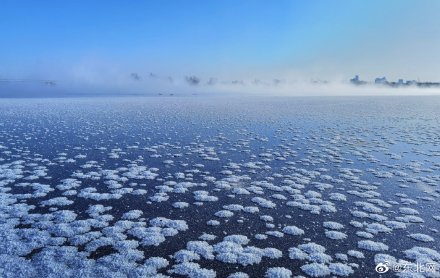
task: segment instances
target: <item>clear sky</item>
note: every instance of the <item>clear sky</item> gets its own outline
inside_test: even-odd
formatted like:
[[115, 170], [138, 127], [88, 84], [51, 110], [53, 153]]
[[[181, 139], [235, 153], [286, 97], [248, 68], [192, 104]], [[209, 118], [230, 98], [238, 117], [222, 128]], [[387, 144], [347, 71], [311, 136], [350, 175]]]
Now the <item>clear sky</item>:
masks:
[[203, 79], [215, 77], [221, 80], [294, 79], [345, 80], [357, 73], [367, 80], [384, 75], [392, 79], [401, 78], [440, 81], [440, 0], [339, 0], [287, 1], [247, 0], [171, 1], [167, 0], [147, 1], [54, 1], [38, 1], [2, 0], [0, 10], [0, 78], [33, 78], [54, 79], [65, 84], [76, 84], [117, 86], [122, 87], [130, 82], [130, 73], [134, 72], [146, 77], [151, 71], [155, 76], [170, 77], [176, 80], [188, 75], [195, 75]]

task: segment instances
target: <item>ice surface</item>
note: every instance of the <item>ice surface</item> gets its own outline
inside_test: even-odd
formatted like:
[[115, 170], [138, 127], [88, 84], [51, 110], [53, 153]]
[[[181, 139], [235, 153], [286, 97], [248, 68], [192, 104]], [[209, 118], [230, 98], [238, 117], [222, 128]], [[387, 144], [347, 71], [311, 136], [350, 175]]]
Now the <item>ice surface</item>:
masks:
[[0, 100], [0, 277], [191, 277], [297, 277], [350, 276], [376, 277], [375, 265], [380, 262], [417, 264], [431, 263], [440, 268], [439, 237], [440, 131], [440, 100], [436, 98], [306, 99], [263, 99], [159, 98], [146, 99]]

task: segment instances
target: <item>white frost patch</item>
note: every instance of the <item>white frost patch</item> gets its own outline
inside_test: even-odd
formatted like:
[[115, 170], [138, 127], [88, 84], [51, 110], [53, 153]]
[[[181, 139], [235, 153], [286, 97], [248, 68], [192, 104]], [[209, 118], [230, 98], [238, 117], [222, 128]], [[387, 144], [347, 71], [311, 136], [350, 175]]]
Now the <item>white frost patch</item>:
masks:
[[250, 200], [255, 203], [256, 203], [260, 206], [266, 208], [275, 208], [276, 206], [276, 204], [269, 200], [265, 199], [261, 197], [255, 197]]
[[386, 244], [369, 240], [363, 240], [358, 242], [358, 247], [365, 250], [378, 252], [382, 251], [386, 251], [388, 250], [388, 246]]
[[216, 226], [220, 225], [220, 222], [216, 220], [208, 220], [207, 223], [207, 225], [212, 226]]
[[327, 221], [325, 222], [323, 222], [323, 227], [327, 228], [328, 229], [339, 230], [344, 228], [345, 227], [341, 224], [337, 222]]
[[356, 235], [363, 238], [370, 239], [374, 237], [374, 235], [370, 233], [362, 231], [358, 231], [357, 230]]
[[188, 262], [196, 260], [200, 260], [200, 258], [199, 254], [198, 254], [193, 251], [185, 250], [186, 249], [178, 251], [173, 256], [176, 261], [176, 262], [180, 263], [184, 262]]
[[325, 233], [326, 237], [334, 240], [341, 240], [347, 238], [347, 235], [344, 233], [337, 231], [325, 231]]
[[131, 211], [124, 213], [121, 218], [124, 219], [128, 220], [132, 220], [137, 219], [142, 216], [143, 212], [139, 210], [131, 210]]
[[267, 248], [263, 249], [263, 255], [266, 257], [273, 259], [277, 259], [282, 257], [282, 251], [279, 250], [275, 248]]
[[349, 250], [347, 253], [348, 255], [356, 258], [361, 259], [365, 258], [364, 254], [362, 252], [355, 250]]
[[149, 221], [150, 225], [154, 226], [155, 227], [164, 227], [173, 228], [179, 231], [184, 231], [188, 229], [188, 225], [187, 225], [186, 221], [182, 220], [173, 220], [162, 217], [157, 217], [153, 219], [152, 219]]
[[236, 272], [231, 274], [226, 278], [249, 278], [249, 275], [243, 272]]
[[267, 231], [266, 234], [272, 236], [279, 238], [283, 237], [285, 235], [281, 232], [277, 231]]
[[203, 233], [199, 238], [200, 240], [207, 241], [211, 241], [216, 239], [218, 237], [212, 234]]
[[284, 227], [282, 231], [287, 234], [293, 235], [296, 236], [302, 235], [304, 234], [304, 230], [301, 229], [295, 226], [287, 226], [285, 227]]
[[171, 273], [189, 277], [190, 278], [215, 278], [217, 273], [213, 270], [202, 268], [197, 263], [189, 262], [185, 262], [178, 264], [174, 265], [171, 271]]
[[192, 251], [206, 259], [210, 260], [214, 259], [213, 250], [214, 250], [212, 246], [206, 242], [204, 241], [191, 241], [187, 243], [187, 250]]
[[267, 235], [261, 234], [256, 234], [255, 237], [256, 239], [261, 240], [265, 240], [269, 237]]
[[174, 202], [172, 205], [174, 208], [181, 209], [189, 207], [189, 204], [186, 202]]
[[41, 202], [41, 205], [44, 206], [67, 206], [73, 204], [74, 202], [70, 200], [65, 197], [54, 197], [56, 198], [49, 199]]
[[294, 247], [290, 248], [289, 249], [289, 258], [295, 260], [303, 260], [307, 259], [308, 255], [307, 253], [298, 248]]
[[399, 212], [403, 214], [410, 215], [417, 215], [420, 213], [416, 210], [411, 208], [405, 207], [401, 207], [400, 209], [399, 207]]
[[420, 262], [430, 262], [428, 261], [435, 262], [440, 262], [440, 253], [437, 251], [429, 248], [416, 246], [410, 249], [404, 251], [405, 255], [408, 259], [411, 259]]
[[434, 240], [435, 239], [430, 236], [425, 234], [417, 233], [414, 234], [411, 234], [407, 236], [415, 240], [425, 242], [433, 242]]
[[312, 263], [301, 266], [301, 269], [303, 272], [312, 277], [321, 277], [326, 276], [331, 274], [329, 267], [324, 264], [316, 263]]
[[337, 276], [349, 276], [354, 273], [353, 269], [349, 265], [341, 263], [330, 263], [329, 266], [331, 273]]
[[292, 271], [286, 268], [282, 267], [271, 267], [266, 271], [265, 276], [267, 278], [288, 278], [292, 277]]
[[228, 210], [219, 210], [221, 211], [217, 211], [214, 215], [221, 218], [228, 218], [233, 216], [234, 214], [234, 213]]
[[218, 201], [218, 197], [214, 196], [210, 196], [209, 193], [210, 192], [200, 190], [198, 191], [193, 192], [195, 200], [203, 202], [213, 202]]
[[330, 195], [329, 199], [336, 201], [346, 201], [347, 199], [345, 195], [340, 193], [332, 193], [328, 194]]

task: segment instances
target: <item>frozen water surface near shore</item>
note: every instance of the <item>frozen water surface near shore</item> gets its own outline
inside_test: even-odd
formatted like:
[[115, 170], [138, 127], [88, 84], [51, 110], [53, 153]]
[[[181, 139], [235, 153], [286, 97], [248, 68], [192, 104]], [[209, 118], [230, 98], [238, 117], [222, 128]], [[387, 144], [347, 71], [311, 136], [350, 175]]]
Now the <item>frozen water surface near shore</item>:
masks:
[[[0, 99], [0, 277], [317, 277], [334, 276], [377, 277], [375, 266], [381, 262], [414, 266], [428, 263], [437, 267], [437, 272], [417, 273], [422, 276], [439, 277], [440, 257], [439, 241], [440, 217], [440, 97], [276, 98], [255, 97], [239, 98], [190, 97], [183, 98], [145, 98], [73, 99]], [[387, 275], [416, 277], [414, 273], [398, 273], [390, 271]]]

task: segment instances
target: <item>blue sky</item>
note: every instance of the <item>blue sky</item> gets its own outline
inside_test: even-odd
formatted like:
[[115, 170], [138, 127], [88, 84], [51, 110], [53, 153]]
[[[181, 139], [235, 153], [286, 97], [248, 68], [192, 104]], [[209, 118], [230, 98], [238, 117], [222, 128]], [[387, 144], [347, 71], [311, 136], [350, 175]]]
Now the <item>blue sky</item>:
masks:
[[440, 1], [430, 0], [392, 0], [278, 1], [233, 1], [229, 0], [215, 1], [47, 1], [13, 1], [3, 0], [0, 11], [0, 33], [2, 40], [0, 47], [0, 76], [7, 78], [48, 78], [79, 83], [105, 83], [116, 80], [120, 87], [131, 72], [146, 74], [150, 72], [160, 75], [177, 77], [192, 74], [206, 78], [212, 76], [229, 79], [278, 78], [304, 78], [337, 80], [346, 79], [357, 73], [368, 79], [384, 74], [392, 78], [402, 77], [440, 80], [440, 20]]

